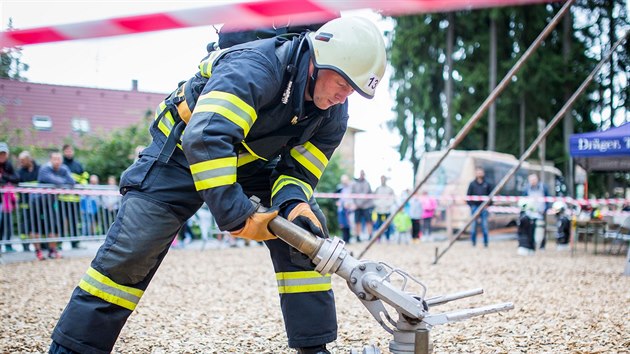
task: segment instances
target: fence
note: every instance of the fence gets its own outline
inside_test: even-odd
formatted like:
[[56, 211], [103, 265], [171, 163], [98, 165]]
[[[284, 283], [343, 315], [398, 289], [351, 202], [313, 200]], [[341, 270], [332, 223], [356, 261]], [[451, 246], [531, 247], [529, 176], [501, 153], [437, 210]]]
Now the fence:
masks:
[[78, 241], [89, 240], [103, 240], [109, 226], [113, 222], [119, 207], [121, 197], [116, 186], [78, 185], [70, 188], [43, 184], [21, 184], [17, 187], [7, 186], [0, 188], [0, 245], [4, 245], [5, 250], [12, 250], [14, 244], [23, 244], [26, 250], [31, 243], [48, 242], [71, 241], [75, 246]]
[[[41, 184], [21, 184], [17, 187], [7, 186], [0, 188], [0, 245], [12, 250], [12, 245], [23, 244], [26, 248], [31, 243], [68, 241], [74, 243], [87, 240], [102, 241], [109, 227], [113, 222], [120, 205], [121, 196], [116, 186], [77, 185], [72, 187], [64, 187]], [[469, 213], [458, 213], [452, 208], [458, 204], [462, 204], [469, 200], [484, 200], [488, 197], [468, 196], [446, 196], [438, 199], [443, 213], [442, 218], [452, 225], [442, 225], [448, 229], [453, 229], [454, 217], [444, 217], [450, 214], [459, 214], [463, 217], [467, 217]], [[545, 202], [561, 200], [569, 204], [581, 206], [597, 204], [620, 206], [629, 203], [627, 199], [578, 200], [570, 198], [546, 197]], [[489, 211], [494, 214], [517, 214], [520, 210], [514, 206], [520, 197], [496, 196], [494, 201], [507, 203], [490, 207]], [[385, 196], [372, 194], [364, 195], [358, 194], [316, 193], [316, 198], [349, 198], [353, 199], [364, 198], [376, 199], [390, 196]], [[627, 217], [629, 213], [614, 211], [615, 216]], [[216, 228], [212, 228], [211, 234], [220, 233]], [[441, 217], [436, 215], [436, 219]]]

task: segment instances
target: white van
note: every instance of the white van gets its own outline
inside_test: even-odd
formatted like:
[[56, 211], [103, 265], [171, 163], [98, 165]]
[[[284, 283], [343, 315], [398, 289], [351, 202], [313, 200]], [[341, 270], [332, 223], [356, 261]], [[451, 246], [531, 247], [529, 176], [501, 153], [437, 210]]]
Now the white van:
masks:
[[[469, 184], [475, 177], [475, 167], [482, 167], [485, 171], [485, 179], [494, 187], [519, 161], [513, 155], [497, 152], [477, 150], [466, 151], [460, 150], [452, 150], [443, 162], [422, 187], [420, 193], [425, 190], [439, 201], [439, 208], [433, 223], [437, 228], [446, 228], [446, 208], [450, 207], [452, 227], [456, 231], [465, 226], [471, 216], [470, 209], [465, 200]], [[549, 164], [545, 164], [544, 175], [540, 164], [531, 163], [526, 161], [505, 186], [497, 195], [504, 196], [522, 196], [527, 182], [527, 176], [532, 173], [537, 173], [545, 183], [551, 196], [562, 194], [566, 189], [560, 170]], [[491, 208], [488, 221], [490, 228], [498, 228], [516, 225], [518, 213], [493, 212]], [[420, 182], [433, 167], [445, 151], [426, 152], [421, 159], [418, 170], [416, 181]], [[493, 206], [516, 206], [516, 202], [493, 201]]]

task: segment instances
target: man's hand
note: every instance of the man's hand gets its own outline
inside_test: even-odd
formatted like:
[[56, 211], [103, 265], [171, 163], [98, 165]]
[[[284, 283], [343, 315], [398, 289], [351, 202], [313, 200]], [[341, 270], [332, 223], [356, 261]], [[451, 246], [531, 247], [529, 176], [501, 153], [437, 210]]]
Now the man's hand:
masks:
[[290, 221], [304, 229], [320, 237], [325, 238], [321, 223], [320, 222], [312, 210], [309, 204], [304, 202], [300, 202], [291, 209], [286, 219]]
[[248, 217], [243, 228], [230, 232], [233, 236], [252, 240], [260, 242], [277, 238], [276, 236], [272, 234], [268, 227], [269, 222], [278, 215], [278, 210], [261, 213], [256, 212]]

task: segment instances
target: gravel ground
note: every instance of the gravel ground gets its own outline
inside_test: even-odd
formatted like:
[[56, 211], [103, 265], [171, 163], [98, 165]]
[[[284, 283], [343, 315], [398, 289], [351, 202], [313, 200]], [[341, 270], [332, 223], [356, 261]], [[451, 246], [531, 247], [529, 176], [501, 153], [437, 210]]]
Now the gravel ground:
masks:
[[[489, 249], [471, 248], [468, 243], [458, 243], [443, 257], [438, 265], [430, 265], [437, 242], [406, 245], [376, 244], [366, 257], [398, 266], [422, 280], [429, 288], [427, 295], [431, 296], [482, 287], [486, 294], [436, 307], [433, 312], [511, 301], [516, 305], [514, 310], [436, 327], [431, 331], [435, 353], [630, 353], [630, 278], [622, 275], [625, 257], [586, 254], [581, 251], [572, 258], [568, 252], [546, 251], [527, 258], [516, 256], [516, 241], [494, 242]], [[263, 247], [237, 249], [177, 250], [170, 252], [138, 307], [123, 330], [115, 347], [114, 353], [293, 353], [286, 345], [274, 275], [267, 250]], [[0, 353], [41, 353], [47, 350], [50, 334], [73, 289], [89, 264], [90, 258], [68, 258], [41, 262], [28, 262], [0, 265], [0, 315], [2, 326], [0, 333]], [[359, 349], [368, 344], [376, 344], [386, 354], [390, 337], [376, 322], [339, 277], [333, 277], [339, 325], [339, 338], [329, 346], [333, 353], [348, 353], [351, 348]], [[364, 243], [348, 247], [360, 252]]]

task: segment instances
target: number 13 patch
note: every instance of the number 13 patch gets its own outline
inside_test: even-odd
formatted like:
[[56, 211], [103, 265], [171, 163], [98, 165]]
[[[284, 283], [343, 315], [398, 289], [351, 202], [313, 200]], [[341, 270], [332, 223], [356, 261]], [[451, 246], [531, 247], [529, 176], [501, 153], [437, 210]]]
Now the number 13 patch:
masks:
[[363, 88], [370, 90], [375, 90], [380, 80], [380, 79], [377, 75], [373, 74], [372, 73], [367, 81], [366, 80], [365, 87]]

